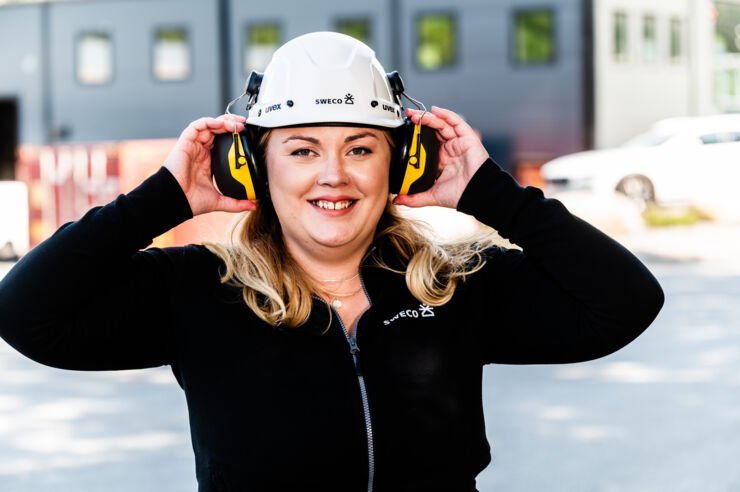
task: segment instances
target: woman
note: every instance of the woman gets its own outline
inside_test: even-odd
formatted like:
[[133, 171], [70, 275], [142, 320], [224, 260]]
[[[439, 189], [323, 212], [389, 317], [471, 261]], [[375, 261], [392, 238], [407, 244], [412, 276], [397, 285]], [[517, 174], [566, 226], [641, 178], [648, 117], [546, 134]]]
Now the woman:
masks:
[[[473, 131], [456, 113], [436, 107], [429, 113], [407, 110], [404, 116], [437, 132], [440, 173], [430, 190], [389, 199], [389, 175], [398, 143], [393, 129], [404, 123], [396, 101], [376, 105], [353, 95], [391, 90], [370, 48], [338, 34], [313, 33], [289, 42], [274, 55], [248, 119], [232, 115], [196, 120], [185, 129], [163, 167], [136, 189], [64, 226], [20, 261], [0, 285], [0, 333], [12, 346], [35, 360], [56, 367], [90, 370], [140, 368], [169, 364], [187, 397], [199, 490], [474, 491], [476, 476], [490, 461], [481, 405], [481, 367], [487, 363], [566, 363], [598, 358], [620, 349], [648, 327], [664, 303], [657, 281], [632, 254], [534, 187], [522, 188], [492, 161]], [[215, 135], [244, 129], [246, 123], [261, 126], [255, 152], [267, 176], [267, 195], [258, 202], [225, 197], [212, 184], [210, 155]], [[470, 214], [522, 247], [523, 251], [495, 247], [486, 233], [460, 244], [436, 245], [396, 213], [396, 203], [412, 207], [439, 205]], [[142, 250], [153, 238], [193, 216], [216, 210], [247, 213], [232, 244]], [[319, 104], [315, 91], [329, 93], [353, 94], [352, 108]], [[272, 124], [260, 107], [279, 107], [283, 124]], [[292, 90], [304, 94], [285, 105], [269, 102]], [[357, 78], [357, 64], [366, 66]]]

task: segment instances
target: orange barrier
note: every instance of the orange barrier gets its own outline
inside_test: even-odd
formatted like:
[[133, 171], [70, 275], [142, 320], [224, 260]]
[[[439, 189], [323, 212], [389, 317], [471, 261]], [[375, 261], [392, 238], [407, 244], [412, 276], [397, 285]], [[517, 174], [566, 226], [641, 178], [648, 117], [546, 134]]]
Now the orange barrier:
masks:
[[[25, 182], [29, 190], [29, 240], [31, 248], [51, 235], [64, 223], [78, 219], [92, 207], [103, 205], [115, 199], [118, 194], [128, 192], [160, 168], [176, 140], [171, 139], [106, 142], [90, 144], [62, 144], [50, 146], [20, 146], [16, 166], [16, 179]], [[181, 245], [206, 241], [224, 241], [236, 214], [214, 212], [189, 220], [155, 239], [153, 245], [160, 247]]]
[[542, 160], [532, 161], [528, 160], [529, 161], [521, 161], [516, 164], [515, 177], [518, 183], [522, 186], [533, 186], [544, 190], [544, 179], [539, 171], [546, 161]]

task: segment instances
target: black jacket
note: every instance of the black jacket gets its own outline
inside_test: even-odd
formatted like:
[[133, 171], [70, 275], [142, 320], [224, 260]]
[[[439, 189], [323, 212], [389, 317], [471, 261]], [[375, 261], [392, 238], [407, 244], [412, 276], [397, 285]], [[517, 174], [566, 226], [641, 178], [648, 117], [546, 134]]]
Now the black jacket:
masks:
[[[457, 208], [473, 215], [524, 250], [489, 249], [485, 267], [459, 286], [451, 301], [440, 307], [425, 307], [408, 292], [402, 275], [364, 265], [360, 273], [372, 306], [357, 323], [357, 362], [336, 315], [327, 333], [328, 307], [317, 299], [309, 323], [295, 329], [277, 329], [259, 320], [241, 300], [239, 290], [219, 283], [220, 260], [200, 245], [139, 251], [151, 243], [152, 239], [193, 216], [185, 196], [173, 176], [164, 167], [131, 192], [63, 227], [21, 259], [0, 284], [0, 335], [22, 353], [41, 363], [62, 368], [92, 370], [139, 368], [169, 364], [186, 395], [200, 491], [240, 491], [311, 490], [353, 492], [368, 490], [369, 440], [372, 444], [374, 491], [475, 491], [475, 477], [491, 460], [485, 435], [481, 399], [482, 365], [488, 363], [563, 363], [595, 359], [620, 349], [650, 325], [663, 304], [663, 292], [654, 277], [630, 252], [596, 229], [569, 213], [559, 201], [544, 198], [539, 188], [523, 188], [490, 160], [474, 175]], [[371, 428], [367, 430], [362, 391], [366, 389]]]

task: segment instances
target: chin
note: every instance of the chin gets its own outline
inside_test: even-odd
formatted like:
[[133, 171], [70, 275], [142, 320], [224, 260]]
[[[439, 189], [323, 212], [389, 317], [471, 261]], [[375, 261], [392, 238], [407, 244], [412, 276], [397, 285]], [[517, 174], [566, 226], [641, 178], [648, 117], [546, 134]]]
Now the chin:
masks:
[[340, 247], [345, 246], [354, 242], [358, 242], [359, 238], [359, 234], [354, 234], [338, 231], [334, 234], [314, 235], [311, 238], [317, 243], [326, 247]]
[[331, 248], [344, 246], [352, 242], [352, 238], [336, 237], [319, 237], [314, 239], [314, 241], [322, 246]]

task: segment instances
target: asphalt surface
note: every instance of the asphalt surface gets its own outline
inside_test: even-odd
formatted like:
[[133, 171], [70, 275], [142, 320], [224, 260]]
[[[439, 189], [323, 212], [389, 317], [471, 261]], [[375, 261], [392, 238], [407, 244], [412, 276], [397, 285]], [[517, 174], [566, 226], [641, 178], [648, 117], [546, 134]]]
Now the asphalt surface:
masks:
[[[488, 436], [493, 448], [493, 463], [478, 477], [480, 491], [625, 492], [669, 491], [740, 492], [740, 263], [734, 256], [740, 241], [740, 226], [704, 225], [643, 232], [619, 239], [639, 255], [660, 280], [666, 293], [666, 305], [652, 326], [632, 344], [614, 355], [592, 362], [559, 366], [490, 366], [485, 370], [484, 397]], [[132, 491], [142, 492], [195, 491], [194, 462], [188, 432], [184, 397], [167, 368], [127, 372], [83, 373], [50, 369], [21, 357], [0, 340], [0, 492]], [[8, 265], [0, 263], [0, 277]]]

